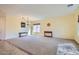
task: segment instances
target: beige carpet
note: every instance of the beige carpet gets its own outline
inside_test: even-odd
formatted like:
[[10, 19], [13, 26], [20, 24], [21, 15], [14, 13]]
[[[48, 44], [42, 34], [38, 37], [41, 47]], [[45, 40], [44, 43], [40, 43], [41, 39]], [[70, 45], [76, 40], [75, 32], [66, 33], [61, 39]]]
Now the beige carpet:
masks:
[[54, 38], [50, 38], [38, 36], [26, 36], [28, 37], [17, 38], [13, 39], [9, 39], [8, 41], [17, 46], [29, 52], [34, 55], [55, 55], [57, 51], [57, 48], [58, 44], [67, 43], [71, 43], [75, 45], [75, 46], [79, 46], [79, 45], [76, 44], [75, 41], [66, 39], [60, 39]]
[[0, 41], [0, 55], [28, 55], [28, 54], [21, 50], [17, 48], [5, 41]]

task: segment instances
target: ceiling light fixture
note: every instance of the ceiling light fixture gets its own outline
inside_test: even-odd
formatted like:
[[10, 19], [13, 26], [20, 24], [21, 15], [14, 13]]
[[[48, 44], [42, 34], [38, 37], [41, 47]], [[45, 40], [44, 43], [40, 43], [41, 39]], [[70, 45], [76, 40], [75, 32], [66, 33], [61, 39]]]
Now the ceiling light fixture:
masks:
[[67, 7], [70, 7], [74, 5], [75, 4], [68, 4]]

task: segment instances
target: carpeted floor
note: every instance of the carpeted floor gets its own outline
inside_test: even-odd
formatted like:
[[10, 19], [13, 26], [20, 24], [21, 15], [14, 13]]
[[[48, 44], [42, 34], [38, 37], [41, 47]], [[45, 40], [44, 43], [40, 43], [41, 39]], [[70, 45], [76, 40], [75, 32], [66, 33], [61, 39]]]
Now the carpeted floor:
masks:
[[23, 51], [10, 44], [6, 41], [0, 41], [0, 55], [28, 55], [28, 53], [26, 53]]
[[56, 55], [57, 49], [58, 44], [67, 43], [71, 43], [75, 45], [77, 47], [79, 47], [78, 43], [77, 45], [75, 41], [66, 39], [60, 39], [54, 38], [50, 38], [38, 36], [27, 36], [25, 37], [12, 39], [10, 39], [7, 41], [13, 44], [18, 47], [22, 48], [24, 51], [28, 51], [30, 53], [34, 55]]

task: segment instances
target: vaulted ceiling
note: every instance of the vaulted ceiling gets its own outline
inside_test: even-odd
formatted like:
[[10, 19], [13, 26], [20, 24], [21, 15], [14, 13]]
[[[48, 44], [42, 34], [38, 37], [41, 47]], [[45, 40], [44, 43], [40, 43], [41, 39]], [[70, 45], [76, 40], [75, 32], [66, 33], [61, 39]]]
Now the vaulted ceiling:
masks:
[[59, 16], [66, 15], [74, 11], [75, 10], [77, 10], [75, 9], [79, 6], [78, 5], [74, 5], [69, 7], [67, 4], [10, 4], [12, 5], [8, 4], [2, 4], [1, 6], [0, 4], [0, 9], [4, 11], [4, 13], [5, 11], [7, 15], [17, 15], [28, 16], [32, 16], [42, 18], [46, 16], [49, 17], [49, 16], [52, 17]]

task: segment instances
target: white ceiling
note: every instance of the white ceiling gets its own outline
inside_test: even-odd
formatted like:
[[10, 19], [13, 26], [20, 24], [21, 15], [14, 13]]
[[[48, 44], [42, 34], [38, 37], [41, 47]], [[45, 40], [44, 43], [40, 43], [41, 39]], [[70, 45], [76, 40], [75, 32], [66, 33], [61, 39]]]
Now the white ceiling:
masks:
[[7, 15], [16, 15], [29, 16], [33, 16], [37, 17], [42, 18], [46, 16], [49, 17], [49, 16], [52, 17], [59, 16], [66, 15], [70, 13], [75, 10], [78, 6], [79, 5], [74, 5], [70, 7], [66, 7], [68, 6], [65, 4], [28, 4], [30, 5], [26, 4], [13, 4], [15, 5], [11, 4], [13, 5], [8, 4], [10, 5], [7, 4], [3, 5], [5, 4], [1, 5], [0, 4], [0, 9], [6, 12]]

